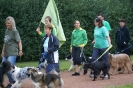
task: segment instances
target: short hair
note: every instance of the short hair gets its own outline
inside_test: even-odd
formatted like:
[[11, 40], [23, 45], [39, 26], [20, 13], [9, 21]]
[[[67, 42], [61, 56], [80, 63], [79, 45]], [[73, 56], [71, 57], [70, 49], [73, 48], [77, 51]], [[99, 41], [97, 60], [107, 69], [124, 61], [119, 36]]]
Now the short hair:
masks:
[[96, 18], [95, 21], [98, 22], [98, 26], [101, 27], [103, 26], [103, 23], [101, 19], [100, 18]]
[[50, 24], [51, 22], [51, 17], [50, 16], [46, 16], [45, 19], [49, 19]]
[[5, 21], [9, 21], [11, 24], [13, 29], [16, 29], [16, 26], [14, 18], [10, 16], [8, 16]]
[[104, 17], [105, 16], [101, 13], [99, 13], [98, 16], [100, 16]]
[[80, 24], [80, 21], [78, 20], [76, 20], [75, 19], [74, 24], [78, 21]]
[[51, 31], [53, 28], [52, 24], [48, 24], [43, 27], [45, 28], [49, 28]]
[[119, 20], [119, 22], [123, 22], [126, 23], [126, 20], [122, 18], [122, 19]]

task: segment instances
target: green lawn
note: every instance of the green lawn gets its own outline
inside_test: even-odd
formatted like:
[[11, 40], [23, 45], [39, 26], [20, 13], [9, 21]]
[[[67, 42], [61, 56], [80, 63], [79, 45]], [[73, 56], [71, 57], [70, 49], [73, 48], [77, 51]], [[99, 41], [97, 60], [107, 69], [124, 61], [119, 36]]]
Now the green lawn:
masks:
[[[37, 67], [38, 65], [38, 61], [30, 61], [28, 62], [18, 62], [17, 61], [16, 66], [20, 67], [33, 66]], [[70, 66], [70, 62], [65, 60], [60, 60], [60, 69], [61, 71], [68, 70]]]
[[133, 84], [126, 84], [122, 86], [111, 86], [105, 88], [133, 88]]

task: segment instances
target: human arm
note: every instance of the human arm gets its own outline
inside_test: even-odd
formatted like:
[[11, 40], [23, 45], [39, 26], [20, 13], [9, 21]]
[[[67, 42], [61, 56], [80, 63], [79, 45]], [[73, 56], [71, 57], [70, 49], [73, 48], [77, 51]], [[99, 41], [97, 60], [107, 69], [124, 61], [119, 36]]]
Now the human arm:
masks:
[[107, 40], [109, 44], [109, 47], [111, 45], [111, 41], [110, 36], [106, 36]]
[[73, 41], [73, 32], [71, 35], [71, 40], [70, 49], [70, 53], [72, 53], [72, 49]]
[[2, 50], [1, 57], [5, 57], [4, 56], [5, 44], [3, 44]]
[[51, 52], [57, 51], [59, 48], [59, 42], [58, 38], [54, 37], [53, 38], [53, 42], [52, 46], [48, 48], [46, 52], [50, 53]]
[[42, 37], [44, 37], [46, 35], [40, 31], [40, 27], [39, 26], [36, 30], [37, 33]]
[[83, 35], [82, 33], [83, 39], [83, 44], [80, 44], [79, 47], [83, 47], [87, 44], [88, 40], [86, 31], [84, 29]]
[[127, 27], [126, 34], [126, 39], [125, 40], [126, 44], [128, 44], [131, 38], [130, 32], [128, 28]]
[[21, 57], [23, 53], [22, 50], [22, 42], [20, 41], [18, 42], [19, 50], [19, 56]]

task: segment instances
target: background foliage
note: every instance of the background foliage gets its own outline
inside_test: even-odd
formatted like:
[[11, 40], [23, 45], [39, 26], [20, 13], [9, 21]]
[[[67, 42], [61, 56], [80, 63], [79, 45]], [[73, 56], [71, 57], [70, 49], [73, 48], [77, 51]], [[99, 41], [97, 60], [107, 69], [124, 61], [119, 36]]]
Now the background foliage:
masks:
[[[131, 0], [55, 0], [57, 7], [59, 11], [60, 17], [64, 31], [67, 40], [66, 42], [59, 50], [60, 55], [60, 59], [64, 59], [65, 57], [69, 52], [71, 33], [73, 30], [73, 24], [74, 20], [79, 20], [81, 23], [81, 27], [85, 29], [87, 31], [88, 39], [89, 39], [88, 43], [85, 47], [85, 54], [87, 54], [91, 55], [93, 47], [94, 46], [90, 43], [93, 39], [93, 32], [94, 26], [93, 22], [94, 20], [97, 16], [97, 14], [102, 13], [104, 14], [106, 20], [110, 23], [112, 30], [110, 33], [111, 40], [114, 47], [110, 50], [111, 53], [115, 53], [115, 50], [116, 46], [114, 42], [114, 37], [116, 30], [119, 26], [119, 21], [117, 21], [121, 18], [125, 18], [127, 21], [127, 25], [130, 30], [132, 39], [129, 43], [133, 44], [133, 17], [133, 1]], [[5, 18], [8, 16], [12, 16], [15, 18], [17, 27], [21, 36], [22, 41], [23, 45], [23, 50], [24, 54], [22, 58], [23, 61], [27, 61], [38, 60], [39, 54], [40, 52], [41, 38], [35, 31], [40, 21], [43, 14], [48, 3], [48, 0], [0, 0], [0, 49], [1, 51], [2, 47], [4, 35], [4, 33], [6, 29], [5, 22]], [[130, 49], [130, 53], [132, 54], [133, 49]], [[43, 24], [42, 26], [42, 32], [43, 30]]]

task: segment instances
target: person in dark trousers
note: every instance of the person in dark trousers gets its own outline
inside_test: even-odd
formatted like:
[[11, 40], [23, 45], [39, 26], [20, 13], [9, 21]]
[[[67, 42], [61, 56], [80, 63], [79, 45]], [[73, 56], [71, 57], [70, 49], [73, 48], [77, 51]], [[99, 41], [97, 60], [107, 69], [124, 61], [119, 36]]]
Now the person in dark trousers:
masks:
[[119, 23], [120, 25], [120, 26], [117, 30], [115, 36], [115, 41], [117, 45], [117, 52], [122, 52], [120, 51], [124, 50], [125, 51], [121, 53], [124, 53], [130, 56], [129, 51], [128, 53], [128, 49], [126, 50], [123, 49], [126, 49], [128, 47], [130, 39], [130, 32], [126, 25], [126, 23], [125, 19], [120, 19]]
[[80, 75], [79, 71], [80, 72], [79, 66], [81, 65], [82, 60], [81, 56], [82, 58], [82, 52], [83, 48], [87, 43], [88, 40], [87, 35], [85, 30], [80, 27], [80, 23], [77, 19], [74, 23], [74, 26], [75, 28], [72, 33], [71, 40], [70, 51], [72, 54], [74, 66], [75, 66], [76, 70], [74, 74], [71, 75], [74, 76], [78, 76]]

